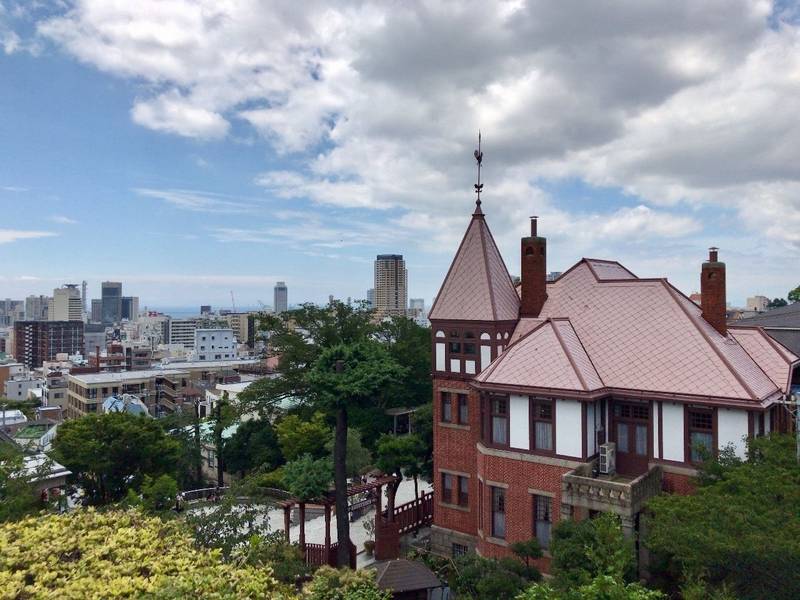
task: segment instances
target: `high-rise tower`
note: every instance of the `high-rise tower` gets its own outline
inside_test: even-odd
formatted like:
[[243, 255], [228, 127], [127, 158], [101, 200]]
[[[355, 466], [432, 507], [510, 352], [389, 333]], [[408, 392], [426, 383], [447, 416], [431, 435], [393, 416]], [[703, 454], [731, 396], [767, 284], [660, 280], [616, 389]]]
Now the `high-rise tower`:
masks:
[[375, 289], [374, 309], [381, 315], [396, 315], [405, 316], [407, 312], [407, 274], [405, 262], [402, 255], [392, 254], [377, 255], [374, 265]]

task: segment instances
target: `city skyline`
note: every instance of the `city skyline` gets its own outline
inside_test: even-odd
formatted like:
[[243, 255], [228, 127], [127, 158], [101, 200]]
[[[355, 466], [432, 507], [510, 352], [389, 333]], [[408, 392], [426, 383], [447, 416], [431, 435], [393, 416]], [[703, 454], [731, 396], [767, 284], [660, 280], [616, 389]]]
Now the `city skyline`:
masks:
[[[324, 302], [328, 295], [357, 297], [370, 287], [375, 254], [403, 253], [411, 273], [409, 296], [431, 299], [436, 294], [474, 203], [472, 153], [478, 128], [484, 132], [484, 206], [511, 274], [519, 274], [515, 249], [529, 214], [539, 214], [541, 231], [550, 238], [551, 268], [563, 271], [583, 256], [618, 260], [641, 276], [666, 276], [687, 295], [697, 290], [696, 268], [709, 245], [721, 247], [728, 263], [729, 299], [741, 306], [750, 295], [782, 296], [797, 283], [786, 279], [800, 256], [800, 204], [794, 155], [800, 128], [774, 119], [797, 98], [798, 15], [783, 3], [728, 2], [696, 14], [678, 1], [657, 17], [641, 2], [598, 13], [589, 7], [549, 11], [546, 4], [485, 3], [430, 10], [425, 20], [403, 7], [337, 7], [272, 10], [268, 5], [205, 9], [191, 3], [174, 10], [148, 2], [105, 8], [88, 0], [60, 8], [3, 0], [0, 12], [0, 114], [15, 115], [2, 121], [0, 203], [5, 210], [0, 239], [0, 297], [48, 294], [64, 283], [87, 280], [93, 290], [104, 280], [122, 281], [149, 306], [226, 305], [232, 289], [243, 306], [267, 302], [275, 282], [286, 280], [296, 301]], [[438, 56], [421, 70], [407, 68], [423, 56]], [[600, 47], [605, 68], [595, 68]]]

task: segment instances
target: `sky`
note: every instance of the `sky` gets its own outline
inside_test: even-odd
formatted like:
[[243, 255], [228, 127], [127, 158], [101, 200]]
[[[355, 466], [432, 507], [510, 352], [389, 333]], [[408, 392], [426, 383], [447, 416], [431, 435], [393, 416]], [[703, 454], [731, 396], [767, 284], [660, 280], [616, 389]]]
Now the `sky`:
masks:
[[403, 253], [409, 272], [409, 296], [430, 300], [437, 292], [473, 211], [477, 131], [483, 138], [483, 210], [512, 275], [519, 271], [519, 238], [529, 230], [528, 215], [539, 215], [539, 233], [548, 237], [550, 271], [564, 271], [582, 257], [615, 259], [642, 277], [666, 277], [687, 294], [698, 290], [700, 265], [713, 245], [727, 264], [728, 299], [738, 305], [751, 295], [783, 296], [800, 283], [800, 13], [797, 3], [756, 0], [439, 1], [83, 0], [0, 0], [0, 298], [50, 293], [62, 283], [88, 280], [90, 296], [98, 298], [100, 280], [122, 280], [125, 295], [139, 295], [142, 306], [231, 305], [231, 290], [239, 306], [271, 305], [273, 283], [286, 280], [291, 303], [364, 296], [372, 285], [374, 256], [381, 253]]

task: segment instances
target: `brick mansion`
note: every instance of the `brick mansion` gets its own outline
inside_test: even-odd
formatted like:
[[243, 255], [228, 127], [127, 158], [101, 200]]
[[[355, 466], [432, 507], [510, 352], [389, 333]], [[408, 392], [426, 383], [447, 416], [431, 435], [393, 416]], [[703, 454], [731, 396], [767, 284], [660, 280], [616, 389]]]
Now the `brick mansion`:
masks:
[[[736, 327], [726, 325], [726, 268], [713, 247], [699, 271], [702, 298], [700, 307], [663, 278], [640, 278], [616, 261], [583, 258], [553, 281], [547, 281], [547, 244], [532, 217], [530, 236], [521, 239], [521, 282], [512, 280], [491, 233], [479, 200], [430, 313], [433, 349], [435, 506], [432, 544], [436, 553], [457, 555], [474, 550], [484, 556], [507, 556], [510, 544], [535, 537], [546, 550], [554, 525], [561, 519], [585, 519], [600, 511], [619, 514], [625, 534], [634, 535], [641, 527], [640, 514], [647, 499], [661, 492], [690, 493], [697, 466], [705, 456], [729, 446], [744, 457], [747, 437], [791, 429], [791, 417], [784, 404], [792, 387], [800, 384], [800, 359], [757, 327]], [[539, 566], [548, 569], [547, 553]]]

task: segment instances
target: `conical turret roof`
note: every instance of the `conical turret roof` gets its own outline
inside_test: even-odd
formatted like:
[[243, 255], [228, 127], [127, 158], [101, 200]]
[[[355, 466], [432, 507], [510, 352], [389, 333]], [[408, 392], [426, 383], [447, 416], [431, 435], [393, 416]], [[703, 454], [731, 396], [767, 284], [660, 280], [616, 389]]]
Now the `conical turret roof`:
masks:
[[516, 321], [519, 316], [519, 297], [482, 212], [478, 204], [457, 252], [429, 315], [429, 319], [435, 320], [440, 319], [474, 321]]

